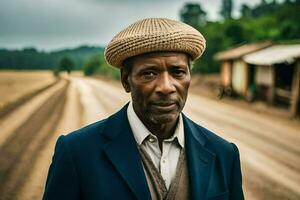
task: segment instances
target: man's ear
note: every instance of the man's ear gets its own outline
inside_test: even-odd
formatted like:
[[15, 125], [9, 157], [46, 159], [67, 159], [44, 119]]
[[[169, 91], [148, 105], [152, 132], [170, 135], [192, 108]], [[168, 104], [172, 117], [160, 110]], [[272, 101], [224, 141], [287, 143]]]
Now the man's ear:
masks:
[[123, 68], [125, 67], [121, 67], [120, 71], [121, 73], [121, 82], [123, 87], [127, 93], [131, 92], [130, 85], [128, 81], [129, 77], [129, 75], [128, 71]]

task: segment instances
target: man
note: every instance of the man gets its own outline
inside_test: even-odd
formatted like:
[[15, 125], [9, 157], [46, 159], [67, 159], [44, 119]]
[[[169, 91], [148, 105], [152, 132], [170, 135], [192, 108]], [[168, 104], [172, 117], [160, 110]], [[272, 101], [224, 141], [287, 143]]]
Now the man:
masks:
[[238, 148], [233, 144], [228, 142], [190, 120], [181, 112], [185, 104], [191, 79], [191, 61], [201, 56], [205, 48], [205, 41], [202, 35], [195, 29], [183, 23], [167, 19], [152, 18], [139, 21], [126, 28], [114, 37], [107, 47], [105, 53], [105, 57], [108, 63], [119, 68], [121, 72], [121, 81], [125, 91], [131, 93], [132, 101], [115, 114], [103, 120], [76, 131], [66, 136], [61, 136], [57, 142], [45, 189], [44, 200], [56, 199], [114, 199], [167, 199], [224, 200], [228, 199], [235, 200], [243, 199], [242, 182]]

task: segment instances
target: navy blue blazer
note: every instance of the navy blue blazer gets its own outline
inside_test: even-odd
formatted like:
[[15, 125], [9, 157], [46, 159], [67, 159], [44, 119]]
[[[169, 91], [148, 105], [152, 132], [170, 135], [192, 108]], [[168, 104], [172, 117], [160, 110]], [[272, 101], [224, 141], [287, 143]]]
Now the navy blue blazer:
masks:
[[[121, 200], [132, 199], [147, 200], [151, 199], [141, 160], [132, 131], [129, 124], [127, 116], [127, 104], [119, 111], [108, 118], [85, 127], [65, 136], [60, 136], [57, 142], [51, 166], [50, 166], [43, 199], [48, 200]], [[239, 200], [244, 199], [243, 194], [239, 155], [237, 147], [204, 128], [198, 125], [183, 115], [187, 160], [190, 184], [190, 195], [191, 199], [200, 200]]]

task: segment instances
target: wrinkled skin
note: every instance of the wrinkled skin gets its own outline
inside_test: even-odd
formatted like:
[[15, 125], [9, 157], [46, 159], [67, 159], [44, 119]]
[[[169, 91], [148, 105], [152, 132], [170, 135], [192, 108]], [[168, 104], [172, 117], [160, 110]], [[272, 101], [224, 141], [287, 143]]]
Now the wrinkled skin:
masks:
[[131, 93], [133, 107], [137, 115], [147, 128], [161, 140], [171, 137], [176, 126], [179, 115], [185, 104], [191, 79], [188, 56], [184, 53], [170, 52], [156, 52], [137, 56], [133, 58], [130, 71], [125, 68], [121, 68], [122, 84], [126, 91]]

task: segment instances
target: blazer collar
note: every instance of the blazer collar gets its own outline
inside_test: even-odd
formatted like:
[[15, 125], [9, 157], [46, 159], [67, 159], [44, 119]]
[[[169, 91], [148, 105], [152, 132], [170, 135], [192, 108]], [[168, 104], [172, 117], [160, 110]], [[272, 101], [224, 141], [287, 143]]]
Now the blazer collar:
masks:
[[208, 139], [203, 131], [203, 129], [190, 120], [183, 114], [184, 127], [185, 131], [186, 151], [187, 161], [189, 173], [190, 185], [190, 192], [191, 198], [196, 200], [201, 199], [206, 199], [207, 197], [208, 185], [209, 187], [213, 167], [215, 158], [215, 154], [210, 151], [206, 146], [209, 142]]
[[104, 130], [104, 135], [109, 141], [105, 147], [104, 146], [104, 151], [110, 161], [121, 176], [125, 181], [131, 190], [138, 199], [151, 199], [150, 192], [148, 188], [146, 177], [143, 170], [142, 161], [141, 161], [134, 137], [129, 124], [126, 112], [128, 104], [127, 103], [120, 111], [108, 118], [107, 124]]

